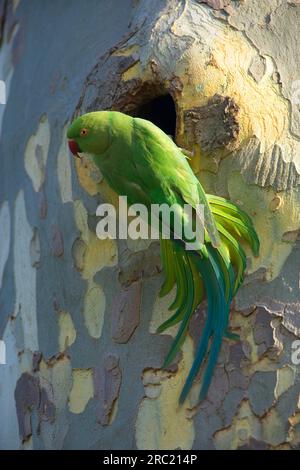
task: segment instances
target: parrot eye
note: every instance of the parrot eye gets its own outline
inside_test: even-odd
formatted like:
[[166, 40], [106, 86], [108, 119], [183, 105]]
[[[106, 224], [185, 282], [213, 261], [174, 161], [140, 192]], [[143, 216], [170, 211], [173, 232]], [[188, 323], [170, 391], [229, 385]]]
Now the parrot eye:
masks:
[[80, 132], [80, 136], [84, 137], [85, 136], [88, 134], [88, 129], [87, 128], [83, 128]]

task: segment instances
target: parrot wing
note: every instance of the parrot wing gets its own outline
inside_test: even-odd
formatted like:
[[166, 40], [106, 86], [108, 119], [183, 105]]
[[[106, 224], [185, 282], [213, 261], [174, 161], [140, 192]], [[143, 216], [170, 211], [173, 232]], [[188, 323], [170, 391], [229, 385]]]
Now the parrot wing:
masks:
[[[220, 245], [220, 240], [217, 228], [207, 199], [204, 190], [191, 169], [184, 155], [172, 140], [158, 128], [150, 122], [136, 117], [133, 124], [133, 137], [132, 141], [133, 145], [131, 159], [135, 167], [137, 173], [143, 182], [143, 186], [148, 188], [157, 203], [161, 203], [165, 202], [172, 203], [176, 202], [182, 205], [185, 203], [191, 205], [196, 211], [197, 215], [201, 218], [201, 214], [197, 212], [197, 205], [203, 204], [204, 208], [204, 225], [211, 242], [216, 247]], [[152, 171], [153, 178], [149, 178]], [[169, 194], [171, 190], [174, 194]], [[139, 157], [142, 153], [143, 158]]]

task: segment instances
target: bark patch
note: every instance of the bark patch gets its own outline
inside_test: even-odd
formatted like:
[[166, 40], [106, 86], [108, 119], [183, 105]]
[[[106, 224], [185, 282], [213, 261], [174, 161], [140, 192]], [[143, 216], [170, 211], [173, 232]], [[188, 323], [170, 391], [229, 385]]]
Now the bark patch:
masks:
[[238, 115], [238, 107], [232, 98], [215, 94], [206, 105], [189, 109], [184, 112], [184, 125], [189, 145], [196, 142], [205, 153], [210, 153], [217, 149], [227, 146], [237, 139], [239, 132], [239, 124], [237, 119]]
[[15, 395], [16, 408], [19, 426], [19, 431], [22, 441], [26, 441], [32, 434], [32, 429], [31, 416], [33, 410], [37, 410], [39, 415], [39, 421], [49, 421], [53, 422], [55, 417], [55, 408], [52, 402], [48, 398], [46, 390], [40, 387], [40, 383], [38, 378], [33, 376], [28, 373], [23, 373], [16, 384]]
[[132, 335], [139, 323], [140, 319], [141, 288], [141, 282], [134, 282], [128, 287], [121, 290], [114, 303], [112, 311], [112, 336], [114, 341], [118, 343], [126, 343]]
[[105, 356], [102, 364], [94, 369], [94, 382], [95, 396], [98, 401], [97, 419], [101, 425], [105, 426], [111, 424], [114, 407], [119, 395], [122, 377], [121, 374], [121, 369], [119, 365], [119, 356], [109, 353]]

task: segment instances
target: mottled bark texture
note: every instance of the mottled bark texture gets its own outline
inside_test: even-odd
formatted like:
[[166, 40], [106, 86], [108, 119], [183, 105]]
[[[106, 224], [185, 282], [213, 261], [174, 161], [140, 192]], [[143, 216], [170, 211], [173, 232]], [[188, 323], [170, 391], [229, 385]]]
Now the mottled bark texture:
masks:
[[[300, 88], [300, 6], [298, 1], [276, 0], [213, 1], [181, 0], [92, 0], [88, 2], [51, 0], [1, 0], [0, 5], [0, 78], [6, 82], [7, 104], [0, 105], [1, 159], [0, 188], [0, 336], [6, 343], [7, 365], [0, 365], [0, 448], [32, 449], [134, 449], [291, 449], [300, 448], [299, 367], [292, 359], [294, 342], [300, 334], [299, 268]], [[252, 216], [261, 240], [261, 255], [254, 259], [249, 252], [246, 280], [232, 306], [231, 327], [240, 334], [240, 342], [224, 341], [208, 398], [197, 405], [199, 382], [194, 387], [188, 401], [181, 407], [177, 406], [178, 396], [193, 357], [194, 344], [201, 332], [204, 304], [194, 316], [186, 342], [172, 367], [162, 370], [163, 359], [175, 333], [174, 328], [159, 336], [155, 328], [165, 319], [173, 293], [163, 300], [157, 296], [162, 279], [158, 243], [100, 240], [95, 236], [96, 208], [99, 202], [117, 200], [88, 159], [73, 162], [66, 145], [66, 129], [74, 116], [87, 111], [112, 108], [151, 119], [174, 137], [177, 143], [193, 153], [190, 163], [207, 191], [235, 201]]]

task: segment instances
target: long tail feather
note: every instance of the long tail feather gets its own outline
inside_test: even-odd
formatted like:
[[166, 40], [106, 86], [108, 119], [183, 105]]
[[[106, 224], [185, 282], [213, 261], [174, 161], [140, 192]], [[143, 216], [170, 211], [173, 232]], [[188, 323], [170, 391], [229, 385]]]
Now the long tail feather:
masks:
[[186, 381], [179, 400], [181, 404], [185, 399], [201, 366], [203, 360], [207, 352], [209, 338], [213, 336], [208, 362], [206, 369], [201, 391], [201, 396], [203, 395], [202, 390], [207, 389], [211, 380], [214, 366], [221, 344], [218, 333], [220, 331], [222, 340], [223, 327], [228, 319], [226, 308], [227, 304], [224, 291], [225, 283], [221, 272], [212, 258], [208, 255], [207, 261], [199, 266], [205, 279], [205, 285], [207, 293], [208, 303], [208, 309], [206, 321], [203, 333], [196, 352], [195, 359]]
[[180, 403], [185, 400], [195, 379], [199, 372], [204, 361], [206, 365], [203, 372], [200, 399], [204, 399], [208, 391], [217, 361], [223, 338], [238, 339], [238, 336], [228, 331], [230, 305], [233, 298], [242, 282], [246, 266], [246, 255], [239, 241], [244, 242], [250, 246], [255, 256], [259, 250], [259, 241], [250, 217], [233, 203], [216, 196], [208, 195], [207, 198], [220, 241], [217, 246], [211, 242], [210, 233], [206, 231], [204, 244], [198, 252], [185, 251], [183, 243], [179, 243], [174, 240], [161, 240], [162, 261], [165, 273], [165, 280], [161, 290], [161, 295], [166, 295], [176, 283], [176, 297], [170, 309], [176, 312], [158, 328], [159, 333], [180, 322], [179, 329], [164, 363], [165, 368], [174, 358], [186, 337], [191, 317], [195, 309], [206, 295], [208, 305], [205, 322], [201, 337], [195, 352], [195, 358], [179, 399]]

